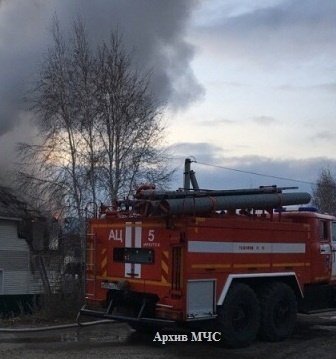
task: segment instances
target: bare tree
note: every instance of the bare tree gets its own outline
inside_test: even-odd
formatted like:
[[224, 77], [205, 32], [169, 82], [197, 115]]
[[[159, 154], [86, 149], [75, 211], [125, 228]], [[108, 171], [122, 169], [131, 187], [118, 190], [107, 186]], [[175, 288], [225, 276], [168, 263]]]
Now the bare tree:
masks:
[[94, 79], [95, 73], [95, 60], [92, 55], [88, 43], [84, 25], [81, 21], [77, 20], [74, 24], [73, 54], [71, 55], [72, 66], [74, 73], [75, 84], [74, 88], [75, 94], [74, 98], [76, 103], [72, 105], [78, 109], [77, 116], [77, 120], [79, 125], [77, 137], [81, 140], [77, 150], [81, 160], [81, 166], [86, 169], [86, 182], [81, 185], [87, 189], [89, 198], [95, 203], [97, 200], [97, 170], [99, 162], [99, 142], [96, 129], [96, 125], [97, 116], [95, 102], [95, 95], [96, 91]]
[[56, 193], [66, 201], [69, 208], [74, 209], [78, 218], [82, 218], [81, 207], [82, 209], [83, 192], [82, 179], [83, 175], [79, 160], [78, 150], [80, 142], [78, 135], [80, 125], [79, 120], [77, 102], [75, 96], [77, 96], [74, 63], [69, 56], [68, 49], [60, 31], [58, 21], [54, 20], [52, 34], [55, 47], [49, 50], [40, 72], [40, 77], [32, 97], [33, 104], [32, 108], [37, 116], [37, 124], [41, 132], [40, 145], [19, 144], [19, 150], [26, 166], [20, 174], [24, 184], [33, 185], [38, 194], [43, 189], [43, 194], [49, 194], [48, 199], [52, 198]]
[[160, 165], [164, 159], [163, 153], [158, 151], [156, 145], [162, 140], [163, 128], [160, 122], [160, 110], [152, 98], [149, 89], [149, 79], [132, 70], [129, 57], [123, 48], [121, 38], [118, 33], [112, 33], [109, 44], [104, 43], [99, 49], [97, 72], [97, 92], [99, 120], [99, 134], [103, 149], [103, 155], [102, 174], [105, 178], [104, 182], [110, 201], [114, 201], [118, 195], [127, 195], [135, 183], [148, 180], [149, 175], [154, 180], [161, 183], [170, 177], [169, 171], [158, 171]]
[[112, 32], [109, 43], [104, 42], [94, 49], [90, 47], [87, 35], [82, 21], [74, 21], [72, 37], [69, 41], [64, 40], [59, 24], [55, 19], [53, 26], [53, 46], [49, 51], [41, 67], [39, 80], [33, 92], [32, 105], [41, 133], [40, 143], [36, 145], [21, 144], [19, 148], [24, 169], [20, 174], [21, 183], [31, 188], [48, 202], [55, 200], [64, 207], [68, 215], [75, 215], [81, 223], [85, 206], [88, 202], [105, 201], [113, 202], [119, 197], [128, 196], [136, 184], [150, 180], [163, 184], [169, 182], [172, 172], [168, 171], [164, 152], [159, 147], [163, 137], [163, 127], [161, 123], [161, 108], [154, 101], [149, 89], [150, 76], [141, 74], [135, 70], [128, 55], [123, 46], [121, 36], [116, 32]]
[[316, 184], [315, 188], [313, 190], [313, 204], [323, 213], [327, 213], [335, 215], [336, 213], [336, 179], [329, 168], [323, 168], [321, 172]]

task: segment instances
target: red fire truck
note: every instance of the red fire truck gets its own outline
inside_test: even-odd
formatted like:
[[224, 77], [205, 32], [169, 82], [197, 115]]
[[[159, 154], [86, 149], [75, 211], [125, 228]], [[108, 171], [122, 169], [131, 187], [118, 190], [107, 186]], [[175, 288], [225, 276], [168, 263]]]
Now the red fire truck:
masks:
[[246, 346], [258, 337], [271, 342], [286, 339], [293, 331], [298, 311], [306, 313], [335, 306], [336, 263], [336, 217], [318, 213], [310, 207], [302, 207], [295, 210], [286, 210], [284, 206], [308, 204], [311, 195], [303, 192], [287, 192], [291, 188], [263, 187], [251, 189], [212, 191], [199, 189], [194, 173], [190, 168], [191, 161], [187, 158], [184, 176], [184, 188], [177, 191], [156, 191], [152, 186], [144, 186], [137, 191], [134, 200], [121, 202], [119, 208], [103, 208], [99, 217], [88, 220], [86, 278], [86, 305], [81, 309], [80, 314], [103, 318], [109, 318], [126, 322], [136, 329], [157, 331], [159, 327], [174, 326], [198, 326], [202, 328], [216, 328], [227, 345], [233, 347]]

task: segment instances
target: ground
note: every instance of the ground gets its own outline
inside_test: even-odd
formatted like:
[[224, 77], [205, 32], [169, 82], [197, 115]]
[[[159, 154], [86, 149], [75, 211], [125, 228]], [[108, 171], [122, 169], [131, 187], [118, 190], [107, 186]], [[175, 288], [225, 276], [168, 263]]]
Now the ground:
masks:
[[35, 333], [4, 333], [0, 333], [0, 358], [41, 359], [55, 358], [60, 359], [92, 358], [137, 359], [158, 358], [162, 359], [175, 358], [202, 358], [251, 359], [334, 359], [336, 355], [336, 312], [332, 312], [299, 317], [296, 329], [291, 338], [279, 343], [273, 343], [257, 342], [247, 348], [229, 350], [213, 343], [178, 342], [163, 344], [153, 342], [154, 336], [135, 333], [125, 324], [116, 323], [100, 325], [82, 328], [75, 327], [64, 330], [57, 330]]

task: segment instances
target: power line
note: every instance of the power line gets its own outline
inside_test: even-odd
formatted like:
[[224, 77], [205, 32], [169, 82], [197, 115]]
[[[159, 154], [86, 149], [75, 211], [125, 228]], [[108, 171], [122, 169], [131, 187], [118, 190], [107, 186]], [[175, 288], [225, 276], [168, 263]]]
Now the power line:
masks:
[[[316, 182], [307, 181], [286, 177], [270, 175], [268, 174], [250, 171], [229, 167], [219, 165], [215, 165], [207, 163], [197, 161], [195, 157], [193, 156], [188, 156], [193, 158], [192, 162], [194, 162], [198, 164], [210, 167], [222, 169], [236, 172], [258, 176], [270, 178], [289, 181], [306, 184], [314, 186], [318, 186]], [[172, 159], [181, 160], [186, 158], [182, 156], [177, 156], [175, 157], [169, 157]]]
[[281, 180], [291, 181], [294, 182], [307, 184], [311, 185], [316, 186], [316, 183], [312, 182], [295, 179], [286, 177], [277, 176], [271, 175], [255, 172], [238, 169], [234, 168], [217, 165], [210, 164], [196, 161], [194, 161], [198, 164], [210, 167], [212, 167], [226, 170], [247, 174], [254, 175], [258, 176], [271, 178]]

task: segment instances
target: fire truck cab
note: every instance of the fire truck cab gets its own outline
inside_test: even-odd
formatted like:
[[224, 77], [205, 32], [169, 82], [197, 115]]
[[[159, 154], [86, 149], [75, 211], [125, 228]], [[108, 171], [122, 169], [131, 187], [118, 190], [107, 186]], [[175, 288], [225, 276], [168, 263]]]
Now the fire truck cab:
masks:
[[86, 305], [81, 309], [80, 314], [103, 318], [109, 318], [129, 323], [135, 329], [155, 331], [164, 326], [196, 326], [219, 330], [226, 345], [236, 347], [249, 345], [258, 336], [267, 341], [280, 341], [290, 336], [294, 328], [298, 312], [306, 313], [335, 306], [336, 263], [336, 217], [321, 214], [309, 207], [302, 207], [295, 210], [284, 210], [284, 205], [309, 203], [310, 195], [306, 193], [287, 193], [275, 186], [262, 188], [225, 191], [203, 191], [198, 189], [196, 181], [186, 163], [186, 172], [194, 188], [173, 192], [164, 192], [146, 188], [139, 190], [134, 201], [123, 205], [123, 210], [104, 210], [100, 217], [90, 219], [88, 223], [86, 277]]

